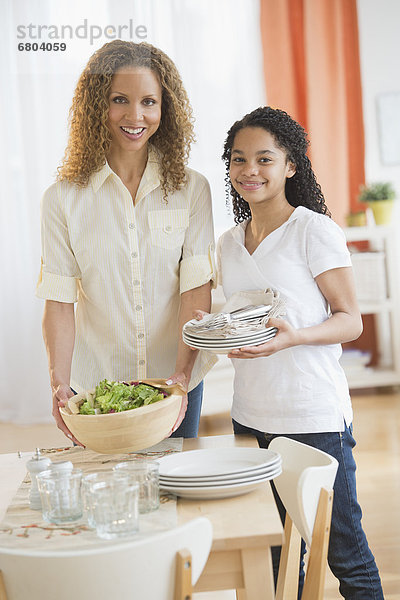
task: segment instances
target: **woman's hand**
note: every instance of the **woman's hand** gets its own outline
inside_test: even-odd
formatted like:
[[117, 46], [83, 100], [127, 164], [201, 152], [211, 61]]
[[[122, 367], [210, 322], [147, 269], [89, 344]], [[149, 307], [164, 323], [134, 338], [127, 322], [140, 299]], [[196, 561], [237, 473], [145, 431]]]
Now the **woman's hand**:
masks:
[[236, 350], [232, 350], [228, 355], [229, 358], [244, 358], [242, 359], [265, 357], [269, 356], [281, 350], [298, 345], [300, 342], [300, 338], [299, 331], [294, 328], [285, 320], [281, 318], [270, 318], [267, 323], [267, 327], [274, 327], [278, 329], [275, 337], [263, 344], [256, 346], [249, 346]]
[[167, 436], [168, 437], [177, 430], [184, 418], [187, 408], [188, 404], [187, 391], [188, 385], [188, 381], [186, 375], [182, 372], [173, 374], [170, 378], [166, 380], [166, 384], [169, 385], [177, 384], [185, 391], [185, 395], [182, 398], [181, 406], [179, 414], [177, 419], [172, 429]]
[[59, 408], [64, 407], [70, 398], [74, 396], [74, 394], [68, 384], [61, 384], [53, 388], [53, 407], [52, 414], [56, 422], [57, 426], [70, 440], [74, 442], [78, 445], [84, 447], [73, 435], [67, 427], [64, 422], [60, 414]]

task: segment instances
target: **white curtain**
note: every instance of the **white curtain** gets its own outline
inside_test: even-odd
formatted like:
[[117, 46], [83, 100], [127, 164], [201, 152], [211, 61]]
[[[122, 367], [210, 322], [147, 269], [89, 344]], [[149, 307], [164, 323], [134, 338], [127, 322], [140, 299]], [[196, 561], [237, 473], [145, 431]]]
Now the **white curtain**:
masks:
[[[85, 23], [105, 30], [106, 26], [140, 25], [147, 27], [147, 41], [163, 49], [177, 64], [192, 103], [196, 120], [197, 143], [193, 148], [190, 165], [207, 176], [212, 186], [216, 231], [218, 235], [232, 224], [232, 217], [225, 212], [224, 169], [220, 156], [227, 130], [236, 119], [265, 102], [259, 22], [259, 0], [130, 0], [86, 2], [81, 0], [3, 0], [0, 9], [0, 29], [3, 48], [0, 57], [2, 83], [0, 95], [1, 153], [1, 247], [2, 280], [0, 300], [1, 314], [0, 381], [0, 421], [31, 423], [51, 421], [50, 411], [51, 397], [48, 380], [47, 363], [41, 335], [41, 319], [43, 303], [34, 296], [40, 261], [40, 235], [39, 206], [42, 193], [52, 181], [63, 154], [67, 137], [67, 119], [75, 84], [90, 55], [110, 39], [103, 35], [92, 42], [82, 38], [50, 40], [42, 27], [42, 39], [20, 39], [21, 31], [27, 33], [30, 24], [32, 35], [38, 36], [38, 25], [69, 26], [73, 29]], [[66, 52], [17, 50], [19, 42], [64, 41], [67, 45]], [[131, 39], [125, 27], [122, 39]]]

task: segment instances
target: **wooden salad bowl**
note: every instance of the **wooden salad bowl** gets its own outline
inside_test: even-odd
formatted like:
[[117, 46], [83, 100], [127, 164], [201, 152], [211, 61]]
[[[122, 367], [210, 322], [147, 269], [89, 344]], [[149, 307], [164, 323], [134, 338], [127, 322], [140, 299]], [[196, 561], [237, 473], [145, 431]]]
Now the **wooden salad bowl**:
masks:
[[[180, 410], [182, 399], [186, 393], [179, 384], [167, 386], [164, 379], [147, 379], [140, 382], [158, 387], [169, 395], [165, 398], [155, 403], [126, 411], [107, 414], [91, 415], [79, 414], [79, 407], [86, 399], [86, 391], [71, 398], [66, 406], [60, 409], [60, 413], [64, 422], [73, 435], [86, 447], [99, 453], [112, 454], [139, 451], [158, 443], [168, 435], [176, 421]], [[88, 392], [94, 393], [94, 389]]]

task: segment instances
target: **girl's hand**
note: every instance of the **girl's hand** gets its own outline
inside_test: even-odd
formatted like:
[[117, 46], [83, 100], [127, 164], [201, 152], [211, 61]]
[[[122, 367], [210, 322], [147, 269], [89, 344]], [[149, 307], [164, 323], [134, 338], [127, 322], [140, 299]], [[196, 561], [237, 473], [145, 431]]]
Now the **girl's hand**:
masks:
[[246, 359], [250, 358], [267, 357], [281, 350], [298, 345], [300, 342], [299, 332], [289, 324], [286, 320], [279, 318], [270, 318], [267, 323], [267, 327], [276, 327], [278, 330], [275, 337], [263, 344], [256, 346], [247, 346], [237, 350], [232, 350], [228, 355], [229, 358], [241, 358]]
[[74, 394], [68, 384], [61, 384], [52, 389], [53, 395], [53, 407], [52, 414], [56, 422], [58, 428], [72, 441], [78, 445], [84, 447], [73, 435], [67, 427], [64, 422], [59, 412], [59, 408], [65, 406], [70, 398], [74, 396]]

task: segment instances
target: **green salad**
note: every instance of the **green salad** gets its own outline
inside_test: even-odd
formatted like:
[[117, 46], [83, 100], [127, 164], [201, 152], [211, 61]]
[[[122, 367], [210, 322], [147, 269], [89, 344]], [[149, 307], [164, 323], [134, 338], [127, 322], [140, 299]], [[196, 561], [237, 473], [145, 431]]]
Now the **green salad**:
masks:
[[88, 415], [99, 414], [107, 414], [129, 410], [154, 403], [159, 401], [166, 397], [167, 393], [160, 389], [144, 383], [136, 382], [116, 382], [105, 379], [96, 386], [94, 394], [87, 394], [87, 399], [79, 408], [80, 414]]

